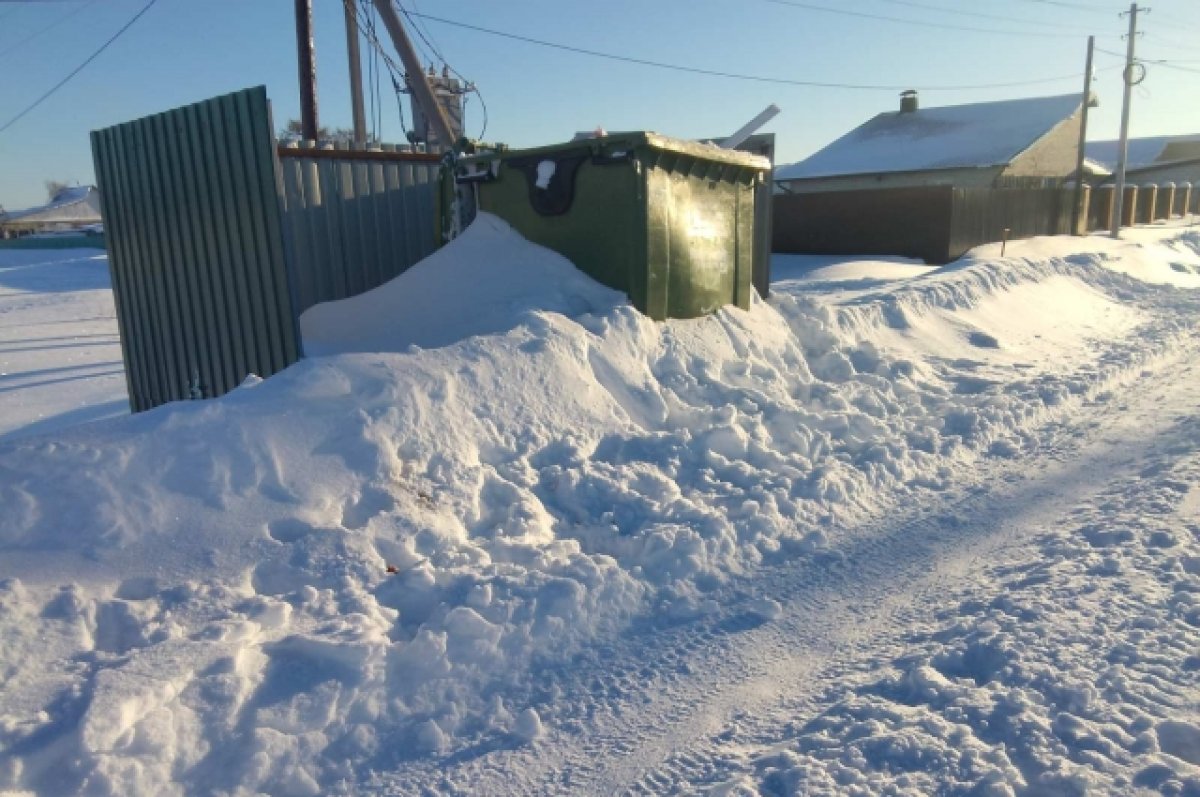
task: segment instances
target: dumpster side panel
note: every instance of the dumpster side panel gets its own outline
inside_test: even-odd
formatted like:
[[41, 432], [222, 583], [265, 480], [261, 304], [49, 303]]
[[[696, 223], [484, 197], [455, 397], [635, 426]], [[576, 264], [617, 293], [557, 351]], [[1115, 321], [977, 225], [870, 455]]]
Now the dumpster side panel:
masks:
[[526, 238], [563, 254], [578, 268], [605, 285], [626, 293], [635, 307], [655, 320], [702, 316], [731, 303], [747, 309], [755, 268], [756, 190], [763, 182], [765, 160], [644, 133], [516, 152], [488, 153], [460, 164], [460, 176], [478, 182], [480, 208], [504, 219]]
[[[668, 257], [663, 260], [652, 259], [649, 263], [651, 285], [665, 287], [665, 294], [658, 304], [651, 304], [652, 311], [664, 306], [666, 317], [684, 318], [705, 315], [737, 299], [739, 262], [738, 241], [738, 186], [727, 181], [698, 179], [676, 169], [669, 170], [657, 169], [653, 177], [662, 187], [662, 205], [668, 209]], [[752, 247], [752, 232], [746, 241], [746, 248]], [[702, 163], [695, 165], [702, 170], [710, 167]]]
[[634, 277], [636, 252], [641, 251], [643, 240], [638, 233], [637, 216], [637, 198], [642, 192], [638, 176], [628, 163], [617, 165], [595, 165], [585, 162], [576, 173], [573, 199], [569, 213], [558, 215], [543, 215], [535, 209], [529, 199], [532, 188], [528, 176], [521, 170], [502, 164], [499, 179], [482, 185], [479, 194], [480, 209], [494, 214], [505, 220], [527, 239], [558, 252], [568, 258], [575, 266], [603, 284], [634, 296], [646, 293]]

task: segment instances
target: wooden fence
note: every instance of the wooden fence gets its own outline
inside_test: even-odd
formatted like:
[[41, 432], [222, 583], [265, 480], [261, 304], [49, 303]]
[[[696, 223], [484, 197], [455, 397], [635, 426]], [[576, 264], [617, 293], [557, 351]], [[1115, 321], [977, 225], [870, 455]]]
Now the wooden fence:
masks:
[[[1074, 219], [1075, 188], [1049, 185], [1042, 187], [961, 188], [936, 186], [774, 195], [773, 252], [851, 255], [897, 255], [922, 259], [930, 263], [947, 263], [980, 244], [1043, 235], [1062, 235], [1109, 228], [1113, 204], [1112, 188], [1083, 189], [1079, 217]], [[1187, 183], [1166, 189], [1153, 186], [1128, 186], [1124, 209], [1124, 226], [1195, 213], [1200, 193]]]

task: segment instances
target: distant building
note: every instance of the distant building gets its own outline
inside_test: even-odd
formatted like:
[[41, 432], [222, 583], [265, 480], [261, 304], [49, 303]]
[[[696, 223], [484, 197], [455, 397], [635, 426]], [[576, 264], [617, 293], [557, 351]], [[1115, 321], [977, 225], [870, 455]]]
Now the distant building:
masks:
[[74, 231], [83, 231], [101, 224], [99, 191], [93, 186], [66, 187], [58, 193], [51, 202], [44, 206], [9, 212], [0, 215], [0, 237], [10, 238], [29, 234]]
[[1068, 179], [1076, 170], [1082, 101], [1079, 94], [991, 102], [921, 109], [915, 90], [902, 94], [900, 110], [882, 113], [802, 161], [775, 169], [775, 183], [785, 194], [926, 186], [986, 187]]
[[[1126, 180], [1133, 184], [1200, 182], [1200, 135], [1166, 136], [1132, 139], [1128, 142]], [[1088, 142], [1086, 149], [1089, 157], [1104, 164], [1111, 172], [1117, 168], [1118, 141]]]

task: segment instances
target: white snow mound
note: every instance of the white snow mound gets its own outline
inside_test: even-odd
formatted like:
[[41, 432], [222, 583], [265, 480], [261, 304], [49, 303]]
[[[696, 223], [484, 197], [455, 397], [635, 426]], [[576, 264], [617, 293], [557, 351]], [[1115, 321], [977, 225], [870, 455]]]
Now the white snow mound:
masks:
[[[638, 623], [681, 622], [714, 609], [710, 595], [766, 560], [835, 549], [846, 525], [935, 495], [990, 456], [1021, 456], [1055, 415], [1133, 380], [1145, 362], [1193, 331], [1196, 293], [1117, 273], [1149, 250], [1167, 273], [1177, 264], [1200, 274], [1200, 234], [1164, 233], [1165, 243], [1095, 243], [1095, 253], [1044, 256], [1033, 241], [1004, 261], [978, 255], [945, 269], [857, 292], [808, 291], [803, 280], [781, 285], [772, 300], [694, 320], [653, 323], [609, 291], [485, 214], [460, 239], [376, 292], [307, 312], [302, 323], [311, 358], [264, 382], [251, 381], [221, 400], [182, 403], [0, 447], [0, 791], [129, 795], [367, 793], [378, 774], [509, 746], [546, 743], [573, 696], [556, 694], [556, 677], [582, 648]], [[784, 607], [774, 602], [751, 607], [762, 622], [778, 617]], [[931, 690], [946, 688], [922, 670]]]

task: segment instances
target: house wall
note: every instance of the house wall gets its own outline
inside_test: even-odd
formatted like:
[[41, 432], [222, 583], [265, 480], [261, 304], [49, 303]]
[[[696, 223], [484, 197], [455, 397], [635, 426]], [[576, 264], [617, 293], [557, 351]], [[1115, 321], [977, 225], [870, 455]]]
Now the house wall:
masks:
[[961, 168], [840, 176], [782, 181], [778, 184], [788, 192], [798, 194], [838, 191], [847, 191], [938, 186], [981, 187], [990, 186], [1001, 172], [1001, 167], [984, 168]]
[[1077, 112], [1058, 125], [1015, 158], [1001, 173], [1001, 177], [1039, 177], [1064, 178], [1072, 175], [1077, 167], [1078, 148], [1081, 119], [1081, 114]]
[[1200, 182], [1200, 159], [1150, 166], [1128, 171], [1126, 176], [1127, 182], [1139, 184], [1155, 183], [1160, 185], [1170, 181], [1179, 184], [1183, 182], [1196, 183]]

